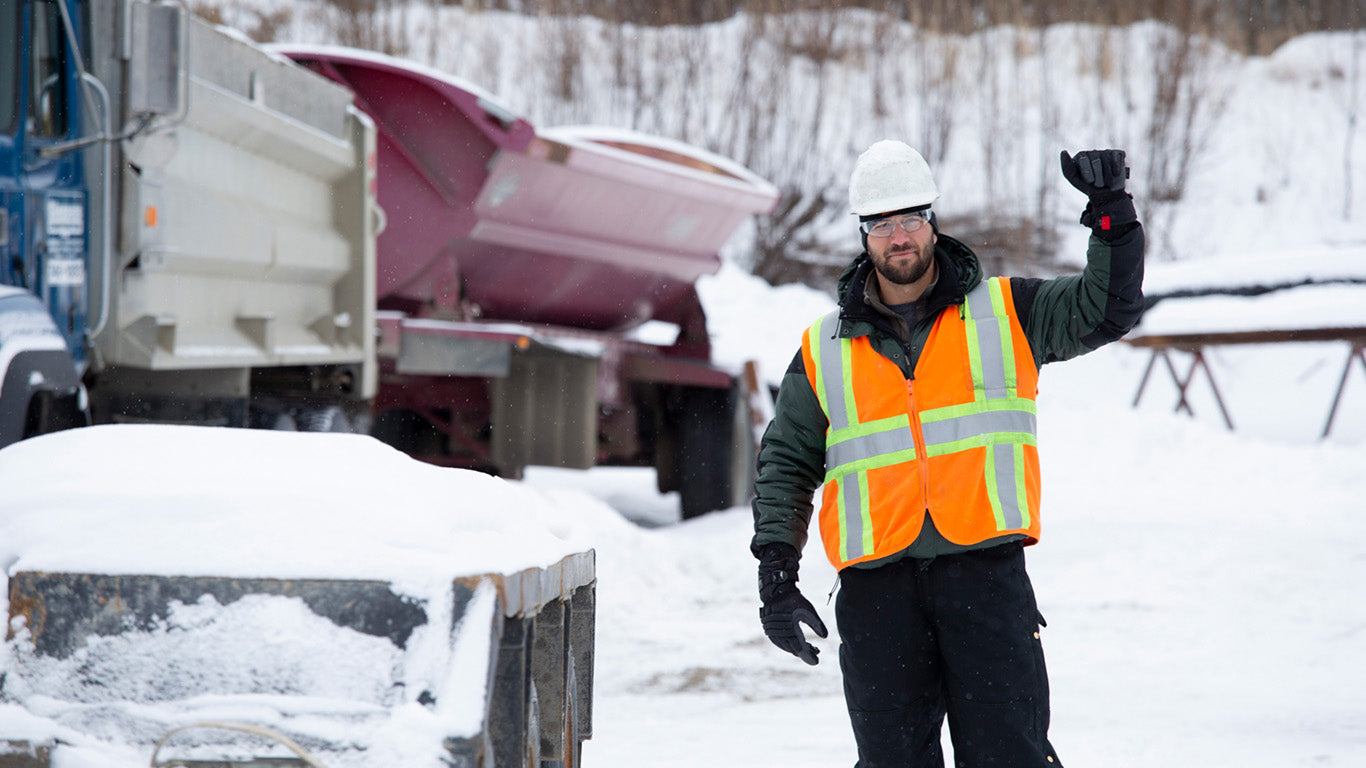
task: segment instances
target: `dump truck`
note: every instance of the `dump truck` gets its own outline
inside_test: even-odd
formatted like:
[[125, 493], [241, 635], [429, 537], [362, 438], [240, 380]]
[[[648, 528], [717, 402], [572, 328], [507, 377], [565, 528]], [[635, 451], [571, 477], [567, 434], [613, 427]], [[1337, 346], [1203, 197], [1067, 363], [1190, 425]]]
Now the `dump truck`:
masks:
[[272, 51], [190, 17], [180, 3], [137, 0], [0, 0], [0, 103], [0, 285], [15, 287], [0, 302], [0, 443], [82, 424], [140, 421], [368, 432], [425, 461], [518, 477], [529, 464], [582, 468], [605, 464], [655, 467], [660, 492], [678, 491], [685, 518], [748, 500], [754, 447], [741, 372], [714, 363], [695, 281], [720, 267], [719, 249], [750, 216], [773, 208], [777, 190], [736, 163], [689, 145], [630, 132], [590, 127], [539, 129], [476, 86], [413, 63], [356, 50], [294, 47]]
[[[0, 451], [0, 474], [8, 488], [0, 498], [0, 604], [8, 627], [0, 653], [0, 766], [25, 768], [71, 765], [185, 767], [577, 768], [592, 730], [596, 580], [594, 551], [552, 533], [545, 519], [558, 513], [549, 499], [525, 486], [481, 473], [424, 464], [369, 436], [121, 423], [62, 431], [15, 443]], [[70, 466], [85, 467], [81, 483], [70, 483]], [[151, 467], [155, 481], [126, 483]]]
[[[0, 282], [32, 296], [12, 298], [7, 316], [30, 331], [1, 332], [4, 389], [0, 391], [0, 444], [84, 422], [152, 421], [240, 426], [275, 425], [284, 417], [317, 429], [356, 418], [364, 428], [377, 382], [375, 346], [375, 233], [381, 216], [375, 198], [374, 128], [346, 90], [190, 15], [181, 4], [117, 0], [0, 0]], [[53, 330], [65, 340], [65, 354], [50, 345]], [[39, 308], [52, 322], [38, 334]]]
[[[104, 428], [156, 427], [143, 422], [214, 426], [215, 438], [179, 451], [199, 455], [210, 478], [223, 465], [209, 448], [281, 429], [366, 432], [378, 379], [375, 241], [384, 216], [377, 203], [375, 129], [349, 91], [230, 32], [193, 19], [182, 4], [133, 0], [0, 0], [0, 446], [27, 451], [31, 442], [60, 437], [96, 439]], [[446, 765], [576, 764], [578, 745], [589, 736], [594, 582], [591, 553], [577, 552], [520, 569], [471, 571], [471, 562], [452, 562], [451, 601], [416, 601], [391, 579], [296, 572], [306, 542], [254, 575], [198, 567], [170, 573], [84, 567], [25, 571], [23, 551], [4, 557], [9, 640], [26, 637], [26, 658], [42, 669], [83, 658], [105, 638], [154, 631], [184, 606], [236, 607], [273, 599], [297, 602], [334, 626], [394, 645], [415, 627], [450, 636], [475, 593], [491, 595], [481, 622], [487, 685], [474, 687], [476, 717], [437, 743]], [[46, 462], [67, 474], [54, 487], [88, 489], [94, 511], [129, 489], [165, 493], [170, 452], [122, 438], [99, 443], [100, 450], [57, 450]], [[26, 671], [6, 662], [0, 680], [0, 765], [62, 765], [67, 746], [101, 738], [70, 722], [51, 725], [20, 691]], [[169, 741], [154, 759], [178, 760], [176, 748], [207, 742], [183, 731], [195, 697], [141, 700], [139, 691], [108, 693], [128, 678], [117, 669], [85, 667], [68, 681], [73, 690], [107, 692], [94, 708], [156, 704]], [[329, 482], [312, 492], [298, 479], [277, 491], [278, 525], [292, 527], [302, 510], [327, 508], [340, 477], [384, 470], [371, 438], [349, 450], [376, 459], [363, 469], [314, 466]], [[23, 496], [35, 474], [0, 459], [0, 483], [10, 511], [42, 510], [51, 493]], [[211, 722], [281, 735], [310, 752], [309, 739], [261, 724], [251, 706]], [[387, 693], [349, 716], [384, 723], [386, 703], [440, 708], [414, 690], [415, 699]], [[204, 481], [176, 497], [187, 522], [218, 498]], [[250, 752], [206, 764], [261, 765], [315, 764], [302, 756], [269, 752], [259, 761]], [[153, 689], [178, 672], [198, 680], [195, 664], [153, 657], [165, 673], [148, 678]], [[458, 519], [458, 487], [418, 502]], [[171, 551], [192, 523], [148, 535]], [[313, 745], [355, 764], [345, 741]], [[93, 520], [63, 506], [72, 536]], [[300, 717], [318, 701], [299, 688]], [[244, 650], [262, 638], [248, 629], [238, 634]], [[41, 550], [61, 555], [70, 544], [59, 539]], [[330, 683], [346, 685], [356, 670], [341, 670]], [[208, 684], [196, 693], [211, 698], [226, 693]], [[139, 519], [143, 509], [127, 506], [117, 515]], [[376, 504], [371, 514], [384, 521], [393, 511]], [[68, 699], [76, 711], [90, 702]]]
[[374, 408], [374, 435], [424, 460], [518, 477], [527, 465], [585, 468], [605, 464], [655, 467], [660, 492], [678, 491], [684, 518], [748, 502], [754, 457], [747, 392], [740, 371], [715, 364], [696, 280], [719, 269], [721, 248], [748, 219], [771, 210], [779, 197], [772, 185], [733, 161], [691, 145], [630, 131], [592, 126], [538, 128], [477, 85], [412, 62], [366, 51], [328, 46], [276, 45], [272, 49], [348, 89], [377, 127], [378, 197], [387, 221], [377, 243], [380, 381]]
[[[99, 451], [60, 442], [44, 463], [64, 472], [53, 488], [84, 489], [96, 511], [120, 490], [143, 489], [191, 517], [216, 500], [205, 473], [197, 486], [166, 496], [167, 469], [178, 456], [197, 456], [210, 471], [222, 463], [198, 444], [140, 444], [122, 429], [214, 429], [213, 446], [295, 430], [371, 433], [312, 437], [357, 438], [349, 450], [374, 459], [366, 469], [311, 466], [333, 482], [384, 470], [375, 444], [470, 477], [518, 476], [528, 464], [654, 466], [661, 491], [679, 491], [685, 517], [739, 503], [748, 495], [753, 444], [739, 372], [713, 362], [695, 280], [719, 268], [719, 250], [745, 219], [777, 201], [773, 187], [725, 158], [656, 137], [590, 127], [538, 129], [476, 87], [410, 63], [343, 49], [272, 51], [192, 17], [183, 3], [163, 0], [0, 0], [0, 488], [11, 513], [39, 510], [55, 494], [18, 495], [37, 472], [19, 469], [32, 441], [89, 438]], [[488, 606], [476, 623], [488, 646], [473, 720], [443, 731], [440, 762], [457, 766], [574, 764], [591, 729], [594, 575], [590, 550], [520, 568], [483, 570], [458, 561], [450, 599], [415, 599], [401, 579], [300, 571], [308, 541], [252, 574], [206, 564], [155, 573], [71, 557], [60, 539], [6, 554], [7, 655], [0, 673], [0, 766], [64, 765], [73, 743], [100, 752], [101, 732], [81, 730], [97, 709], [120, 709], [117, 727], [164, 765], [314, 765], [320, 749], [341, 764], [364, 764], [366, 744], [287, 726], [336, 708], [307, 687], [263, 723], [251, 721], [269, 687], [235, 690], [228, 715], [196, 720], [196, 708], [224, 693], [210, 685], [167, 699], [153, 676], [147, 690], [113, 691], [126, 675], [84, 663], [123, 642], [220, 621], [217, 612], [282, 602], [343, 630], [404, 648], [411, 631], [454, 635], [468, 605]], [[287, 530], [304, 511], [324, 509], [336, 488], [284, 481], [254, 507], [277, 509]], [[195, 729], [248, 731], [287, 750], [207, 757]], [[350, 723], [386, 723], [386, 706], [442, 708], [418, 690], [340, 706]], [[64, 668], [67, 721], [52, 723], [53, 688], [23, 691], [31, 672]], [[160, 564], [190, 526], [170, 520], [144, 537], [165, 547], [145, 561]], [[242, 646], [271, 655], [266, 624], [241, 629]], [[48, 516], [81, 533], [95, 519], [64, 507]], [[449, 492], [413, 501], [453, 513], [463, 498]], [[194, 661], [166, 659], [166, 670], [199, 681]], [[126, 506], [110, 519], [142, 519], [144, 509]], [[379, 687], [409, 690], [397, 676]], [[512, 503], [479, 513], [514, 512]], [[324, 682], [346, 684], [345, 670]]]

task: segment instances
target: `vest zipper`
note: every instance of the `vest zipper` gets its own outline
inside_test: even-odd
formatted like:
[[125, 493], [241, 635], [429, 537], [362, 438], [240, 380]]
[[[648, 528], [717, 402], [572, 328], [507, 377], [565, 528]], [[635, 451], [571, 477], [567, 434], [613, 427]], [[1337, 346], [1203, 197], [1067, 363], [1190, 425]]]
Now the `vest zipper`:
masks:
[[909, 419], [916, 452], [916, 460], [920, 470], [923, 500], [926, 514], [930, 514], [928, 492], [928, 459], [922, 426], [915, 401], [914, 377], [906, 379], [907, 385], [909, 408]]

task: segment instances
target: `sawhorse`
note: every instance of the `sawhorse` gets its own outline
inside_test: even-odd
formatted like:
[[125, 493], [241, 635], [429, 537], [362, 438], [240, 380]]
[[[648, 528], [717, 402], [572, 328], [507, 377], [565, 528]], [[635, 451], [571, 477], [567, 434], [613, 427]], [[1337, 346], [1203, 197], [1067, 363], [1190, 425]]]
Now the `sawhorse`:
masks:
[[1353, 361], [1358, 360], [1362, 363], [1363, 373], [1366, 373], [1366, 342], [1359, 339], [1352, 342], [1350, 351], [1344, 366], [1343, 371], [1326, 424], [1320, 438], [1326, 438], [1330, 432], [1346, 385]]
[[1234, 427], [1212, 373], [1206, 361], [1201, 347], [1186, 347], [1180, 348], [1192, 355], [1191, 364], [1184, 376], [1178, 373], [1170, 356], [1168, 348], [1154, 346], [1131, 407], [1138, 407], [1152, 371], [1159, 358], [1163, 361], [1178, 389], [1178, 400], [1173, 412], [1184, 412], [1188, 415], [1194, 415], [1186, 394], [1197, 370], [1203, 369], [1221, 414], [1228, 429], [1233, 431]]
[[[1350, 347], [1321, 438], [1326, 438], [1330, 433], [1343, 397], [1353, 362], [1359, 361], [1366, 372], [1366, 328], [1358, 327], [1332, 328], [1146, 335], [1124, 339], [1131, 346], [1151, 349], [1152, 353], [1145, 369], [1132, 405], [1137, 408], [1153, 370], [1160, 357], [1178, 389], [1178, 400], [1174, 411], [1193, 415], [1187, 394], [1197, 371], [1203, 370], [1225, 423], [1230, 431], [1234, 426], [1204, 354], [1204, 347], [1231, 344], [1261, 344], [1298, 342], [1347, 341]], [[1168, 352], [1174, 349], [1192, 354], [1191, 364], [1184, 374], [1179, 373]]]

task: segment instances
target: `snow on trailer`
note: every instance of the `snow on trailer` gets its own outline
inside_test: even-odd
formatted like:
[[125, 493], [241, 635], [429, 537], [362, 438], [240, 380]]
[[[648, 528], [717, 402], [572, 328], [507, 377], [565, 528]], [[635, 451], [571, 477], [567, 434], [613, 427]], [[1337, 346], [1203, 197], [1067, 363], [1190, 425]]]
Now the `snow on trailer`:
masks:
[[551, 504], [532, 489], [477, 473], [422, 464], [367, 436], [122, 424], [76, 429], [24, 441], [0, 451], [0, 478], [23, 478], [0, 501], [0, 547], [9, 629], [0, 659], [0, 764], [11, 766], [96, 765], [343, 766], [539, 766], [543, 759], [577, 766], [581, 742], [591, 736], [595, 592], [594, 553], [550, 534]]

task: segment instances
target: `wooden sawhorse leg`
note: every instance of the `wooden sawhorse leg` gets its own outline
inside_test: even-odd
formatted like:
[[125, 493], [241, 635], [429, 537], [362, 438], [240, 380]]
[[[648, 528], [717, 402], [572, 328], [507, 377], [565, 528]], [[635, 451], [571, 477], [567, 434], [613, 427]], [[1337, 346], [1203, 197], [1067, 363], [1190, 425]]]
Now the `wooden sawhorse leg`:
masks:
[[1329, 434], [1343, 395], [1352, 364], [1354, 360], [1360, 360], [1364, 369], [1366, 369], [1366, 342], [1356, 341], [1352, 345], [1345, 363], [1343, 371], [1327, 421], [1320, 439], [1326, 438]]
[[1155, 347], [1141, 379], [1139, 388], [1132, 405], [1137, 407], [1156, 361], [1161, 358], [1178, 390], [1178, 401], [1173, 412], [1184, 412], [1193, 417], [1193, 411], [1187, 398], [1187, 393], [1197, 369], [1203, 369], [1224, 421], [1229, 430], [1235, 429], [1209, 367], [1203, 355], [1203, 349], [1199, 347], [1187, 350], [1193, 355], [1191, 364], [1184, 377], [1178, 373], [1166, 347]]

